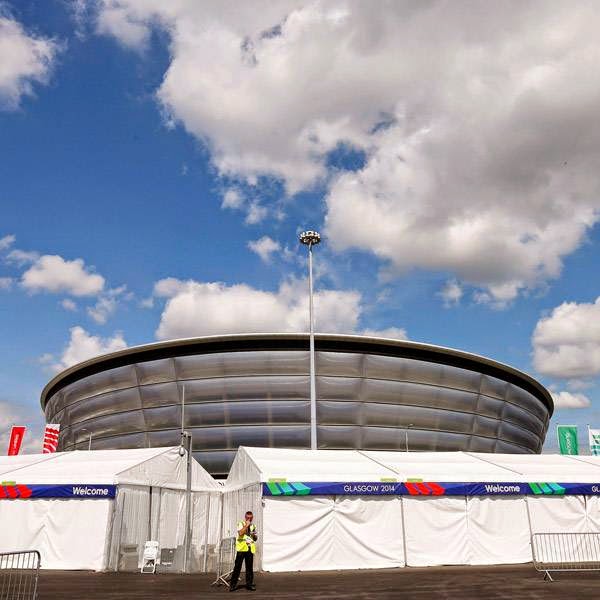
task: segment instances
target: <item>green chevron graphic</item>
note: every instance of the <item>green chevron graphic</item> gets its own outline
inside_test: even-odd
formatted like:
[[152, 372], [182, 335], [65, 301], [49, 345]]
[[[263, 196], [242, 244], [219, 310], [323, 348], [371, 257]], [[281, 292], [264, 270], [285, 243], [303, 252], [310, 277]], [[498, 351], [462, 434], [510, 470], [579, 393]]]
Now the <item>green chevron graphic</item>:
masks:
[[528, 484], [535, 495], [565, 495], [565, 489], [556, 483], [552, 482], [531, 482]]
[[273, 496], [287, 495], [285, 496], [294, 495], [306, 495], [310, 494], [311, 488], [302, 483], [296, 482], [292, 483], [282, 482], [276, 483], [268, 481], [267, 486]]

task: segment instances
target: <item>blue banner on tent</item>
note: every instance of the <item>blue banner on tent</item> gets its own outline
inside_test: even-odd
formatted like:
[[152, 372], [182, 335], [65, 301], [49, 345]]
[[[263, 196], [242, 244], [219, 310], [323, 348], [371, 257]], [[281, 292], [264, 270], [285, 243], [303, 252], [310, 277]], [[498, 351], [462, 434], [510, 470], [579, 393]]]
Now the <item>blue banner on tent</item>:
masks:
[[25, 484], [5, 481], [0, 484], [0, 500], [47, 498], [95, 499], [113, 499], [116, 495], [116, 485], [94, 484], [61, 484], [57, 485]]
[[417, 496], [487, 496], [510, 495], [600, 495], [600, 483], [595, 483], [517, 482], [425, 482], [418, 480], [405, 482], [289, 482], [282, 480], [263, 483], [263, 495], [268, 496], [338, 495], [394, 495]]

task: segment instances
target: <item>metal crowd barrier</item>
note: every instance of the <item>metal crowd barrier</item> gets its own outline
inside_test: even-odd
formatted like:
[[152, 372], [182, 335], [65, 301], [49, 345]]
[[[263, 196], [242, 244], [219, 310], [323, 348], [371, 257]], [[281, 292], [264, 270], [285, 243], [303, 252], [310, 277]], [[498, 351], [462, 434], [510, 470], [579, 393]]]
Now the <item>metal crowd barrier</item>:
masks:
[[236, 537], [223, 538], [219, 546], [219, 548], [216, 569], [217, 576], [212, 585], [229, 585], [229, 579], [233, 570], [233, 566], [235, 558], [235, 547]]
[[0, 600], [36, 600], [39, 570], [41, 561], [40, 554], [37, 550], [0, 553]]
[[556, 571], [583, 571], [600, 570], [600, 532], [592, 533], [534, 533], [531, 540], [534, 566], [537, 571], [545, 572], [544, 580], [554, 581], [550, 573]]

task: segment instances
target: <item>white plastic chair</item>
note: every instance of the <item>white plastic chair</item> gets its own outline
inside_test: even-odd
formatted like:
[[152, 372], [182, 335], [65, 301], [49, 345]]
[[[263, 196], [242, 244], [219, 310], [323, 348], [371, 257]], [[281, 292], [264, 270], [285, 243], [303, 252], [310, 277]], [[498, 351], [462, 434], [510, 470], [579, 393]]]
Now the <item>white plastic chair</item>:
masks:
[[141, 569], [141, 573], [147, 573], [154, 574], [156, 570], [157, 560], [158, 562], [159, 546], [159, 541], [146, 541], [144, 548], [143, 556], [143, 560]]

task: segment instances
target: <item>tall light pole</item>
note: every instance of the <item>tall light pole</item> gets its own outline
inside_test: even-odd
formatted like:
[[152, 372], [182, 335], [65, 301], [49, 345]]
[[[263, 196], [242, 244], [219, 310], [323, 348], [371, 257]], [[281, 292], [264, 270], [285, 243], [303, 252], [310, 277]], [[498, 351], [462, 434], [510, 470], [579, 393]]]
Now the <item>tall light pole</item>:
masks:
[[300, 243], [308, 247], [309, 267], [309, 321], [310, 333], [309, 337], [310, 341], [310, 398], [311, 420], [310, 424], [311, 438], [311, 449], [316, 451], [317, 447], [316, 405], [316, 386], [315, 363], [314, 334], [313, 288], [312, 257], [312, 247], [320, 243], [321, 239], [320, 234], [315, 231], [305, 231], [300, 234], [299, 239]]

